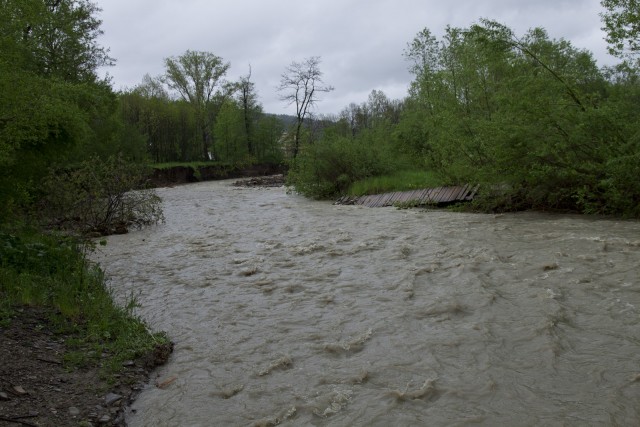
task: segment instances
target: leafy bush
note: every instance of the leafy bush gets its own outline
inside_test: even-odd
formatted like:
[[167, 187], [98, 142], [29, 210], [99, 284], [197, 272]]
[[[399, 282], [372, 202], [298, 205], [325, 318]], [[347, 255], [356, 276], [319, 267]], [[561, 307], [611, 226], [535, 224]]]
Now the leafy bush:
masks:
[[48, 223], [62, 229], [72, 230], [84, 234], [91, 233], [106, 234], [126, 232], [129, 227], [156, 224], [164, 220], [160, 198], [153, 189], [144, 188], [145, 179], [147, 175], [143, 167], [126, 161], [121, 157], [112, 156], [105, 160], [95, 157], [85, 161], [74, 169], [53, 169], [43, 184], [44, 194], [41, 202], [43, 215]]
[[391, 153], [388, 143], [381, 143], [374, 132], [364, 132], [357, 137], [327, 136], [316, 143], [303, 147], [295, 163], [289, 171], [289, 183], [293, 184], [298, 192], [307, 196], [320, 199], [333, 197], [339, 194], [344, 194], [353, 182], [372, 176], [386, 174], [394, 170], [400, 162], [399, 157]]

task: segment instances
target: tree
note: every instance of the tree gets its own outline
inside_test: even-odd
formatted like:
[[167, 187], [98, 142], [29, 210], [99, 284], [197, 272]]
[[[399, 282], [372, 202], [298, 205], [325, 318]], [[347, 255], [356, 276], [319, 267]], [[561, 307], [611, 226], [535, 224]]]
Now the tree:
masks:
[[88, 0], [1, 0], [0, 8], [0, 209], [16, 210], [11, 204], [28, 203], [38, 191], [38, 185], [46, 166], [62, 158], [82, 144], [91, 145], [97, 137], [104, 142], [112, 137], [107, 134], [116, 128], [102, 125], [112, 118], [116, 106], [111, 88], [106, 80], [99, 80], [96, 75], [97, 67], [113, 63], [105, 50], [95, 42], [100, 34], [100, 20], [95, 16], [99, 9]]
[[138, 85], [134, 88], [134, 92], [147, 99], [153, 98], [162, 100], [167, 101], [169, 100], [169, 96], [163, 85], [161, 77], [152, 77], [148, 74], [145, 74], [142, 79], [142, 83]]
[[332, 91], [334, 87], [323, 85], [322, 74], [319, 67], [320, 63], [320, 57], [310, 57], [301, 62], [294, 61], [287, 67], [285, 72], [281, 77], [281, 81], [278, 87], [278, 91], [282, 93], [281, 100], [286, 101], [288, 105], [295, 104], [296, 110], [296, 120], [294, 137], [293, 158], [295, 159], [299, 152], [301, 133], [304, 122], [311, 114], [311, 109], [318, 101], [318, 93]]
[[243, 109], [236, 104], [232, 99], [227, 99], [220, 109], [214, 128], [216, 151], [220, 159], [226, 162], [237, 163], [246, 159], [248, 152], [248, 148], [246, 144], [245, 123]]
[[181, 98], [191, 105], [196, 114], [197, 125], [201, 136], [202, 154], [204, 160], [210, 160], [209, 150], [211, 147], [211, 126], [215, 117], [212, 108], [215, 97], [219, 98], [220, 105], [233, 92], [234, 88], [222, 80], [231, 65], [227, 62], [225, 64], [221, 58], [211, 53], [187, 50], [182, 56], [164, 59], [166, 69], [165, 80], [170, 88], [177, 91]]
[[259, 161], [277, 164], [283, 160], [283, 151], [281, 145], [281, 139], [284, 128], [283, 122], [276, 116], [268, 114], [261, 114], [257, 121], [256, 130], [256, 142], [255, 147], [256, 151], [256, 155]]
[[251, 80], [251, 68], [250, 66], [248, 75], [241, 77], [238, 87], [238, 100], [242, 108], [246, 140], [248, 153], [252, 155], [256, 154], [255, 145], [255, 126], [258, 116], [262, 112], [257, 100], [257, 95], [255, 91], [255, 84]]
[[[86, 132], [90, 121], [86, 114], [99, 107], [100, 103], [111, 103], [106, 95], [112, 91], [105, 81], [97, 81], [96, 73], [97, 67], [113, 63], [105, 49], [97, 45], [96, 39], [101, 33], [99, 28], [101, 21], [94, 16], [100, 9], [87, 0], [54, 1], [30, 0], [3, 0], [0, 4], [0, 126], [0, 161], [9, 161], [12, 152], [27, 143], [39, 145], [54, 141], [78, 142]], [[75, 83], [91, 83], [82, 86]]]
[[417, 74], [411, 88], [410, 111], [405, 112], [397, 136], [407, 151], [423, 155], [425, 166], [437, 171], [449, 182], [480, 182], [493, 191], [501, 188], [499, 197], [492, 199], [493, 207], [512, 209], [521, 208], [569, 209], [592, 213], [616, 211], [636, 215], [640, 191], [630, 176], [637, 172], [637, 153], [635, 108], [631, 99], [616, 99], [590, 52], [574, 48], [567, 40], [551, 40], [544, 29], [536, 28], [519, 37], [503, 25], [485, 20], [467, 29], [449, 28], [441, 42], [428, 44], [435, 49], [422, 49], [431, 38], [421, 33], [409, 52]]
[[602, 0], [601, 4], [607, 11], [600, 14], [602, 20], [604, 24], [603, 30], [607, 33], [606, 41], [609, 43], [609, 51], [612, 55], [623, 58], [626, 57], [635, 57], [640, 51], [640, 3], [636, 0]]
[[89, 0], [4, 0], [2, 6], [7, 21], [3, 30], [3, 36], [15, 43], [20, 57], [19, 64], [25, 69], [45, 77], [52, 77], [71, 82], [92, 82], [96, 80], [96, 71], [99, 66], [112, 65], [114, 60], [108, 55], [108, 50], [98, 44], [97, 40], [102, 33], [100, 26], [102, 22], [95, 16], [102, 10]]

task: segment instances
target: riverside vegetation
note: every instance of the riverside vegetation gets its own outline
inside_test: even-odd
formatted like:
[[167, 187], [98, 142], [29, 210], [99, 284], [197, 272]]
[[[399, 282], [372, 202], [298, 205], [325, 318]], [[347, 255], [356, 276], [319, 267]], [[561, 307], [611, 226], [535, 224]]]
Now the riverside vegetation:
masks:
[[[448, 27], [438, 40], [428, 28], [420, 32], [404, 51], [414, 77], [407, 97], [402, 100], [389, 100], [381, 91], [373, 91], [367, 102], [360, 105], [352, 104], [326, 125], [316, 141], [303, 147], [289, 175], [290, 182], [301, 192], [311, 197], [328, 198], [346, 192], [356, 196], [365, 192], [362, 181], [370, 182], [372, 192], [380, 191], [376, 183], [380, 176], [390, 177], [389, 181], [405, 182], [406, 171], [428, 171], [422, 186], [473, 183], [482, 185], [475, 207], [484, 210], [540, 209], [640, 217], [640, 148], [638, 62], [632, 51], [618, 66], [599, 68], [590, 52], [575, 47], [568, 41], [551, 39], [543, 28], [535, 28], [520, 36], [504, 25], [490, 20], [482, 20], [467, 28]], [[602, 2], [612, 8], [603, 17], [617, 16], [624, 11], [637, 21], [640, 11], [635, 3]], [[638, 32], [626, 32], [634, 40], [638, 40]]]
[[[118, 101], [109, 84], [95, 75], [98, 67], [113, 62], [95, 40], [101, 34], [96, 5], [88, 1], [58, 1], [23, 0], [1, 2], [0, 9], [0, 352], [3, 362], [0, 371], [0, 421], [13, 424], [50, 426], [88, 424], [119, 425], [123, 423], [119, 414], [154, 365], [166, 359], [172, 347], [164, 333], [152, 333], [132, 311], [137, 301], [132, 297], [124, 307], [114, 303], [102, 271], [86, 258], [94, 243], [88, 237], [138, 225], [151, 224], [163, 219], [158, 197], [150, 190], [145, 190], [139, 165], [143, 159], [133, 150], [126, 150], [128, 137], [117, 117]], [[118, 398], [105, 403], [104, 395]]]

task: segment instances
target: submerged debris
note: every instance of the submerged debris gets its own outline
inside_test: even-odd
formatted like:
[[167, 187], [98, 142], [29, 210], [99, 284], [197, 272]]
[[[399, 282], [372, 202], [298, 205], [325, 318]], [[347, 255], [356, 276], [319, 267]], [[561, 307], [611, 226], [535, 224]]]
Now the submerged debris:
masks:
[[219, 391], [218, 391], [211, 393], [211, 396], [220, 397], [224, 399], [228, 399], [236, 395], [242, 391], [244, 390], [244, 385], [240, 384], [239, 384], [228, 387], [225, 387]]
[[369, 329], [361, 334], [345, 342], [341, 343], [330, 343], [325, 345], [324, 348], [327, 351], [332, 353], [351, 352], [356, 352], [361, 351], [363, 347], [365, 342], [370, 338], [373, 330]]
[[351, 399], [354, 391], [347, 389], [336, 389], [318, 398], [312, 405], [313, 409], [312, 412], [316, 415], [323, 418], [336, 414], [345, 407]]
[[297, 409], [294, 405], [292, 407], [285, 410], [280, 413], [280, 414], [262, 419], [257, 421], [252, 425], [255, 427], [271, 427], [276, 426], [289, 419], [295, 416]]
[[284, 175], [280, 174], [276, 174], [278, 175], [263, 176], [240, 180], [234, 182], [233, 186], [254, 187], [280, 187], [285, 184], [285, 180]]
[[281, 357], [269, 364], [269, 365], [258, 372], [258, 376], [264, 376], [270, 373], [276, 369], [285, 369], [289, 367], [292, 363], [292, 359], [287, 355]]
[[420, 389], [408, 391], [408, 386], [404, 391], [397, 390], [393, 390], [389, 393], [399, 401], [415, 400], [422, 399], [428, 400], [436, 396], [438, 392], [435, 386], [435, 379], [427, 379], [424, 383]]

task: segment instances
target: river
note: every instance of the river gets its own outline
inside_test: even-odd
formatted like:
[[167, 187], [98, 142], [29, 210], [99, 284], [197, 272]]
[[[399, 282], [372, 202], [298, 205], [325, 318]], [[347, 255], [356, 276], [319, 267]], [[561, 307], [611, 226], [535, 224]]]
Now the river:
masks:
[[238, 188], [227, 180], [160, 189], [167, 223], [111, 238], [94, 256], [108, 273], [115, 297], [122, 302], [135, 295], [140, 305], [136, 312], [155, 330], [165, 330], [176, 345], [169, 362], [155, 373], [154, 382], [165, 383], [162, 389], [152, 384], [138, 397], [127, 419], [130, 426], [337, 426], [500, 425], [563, 426], [640, 425], [640, 222], [538, 213], [487, 215], [431, 210], [337, 206], [287, 193], [284, 188]]

